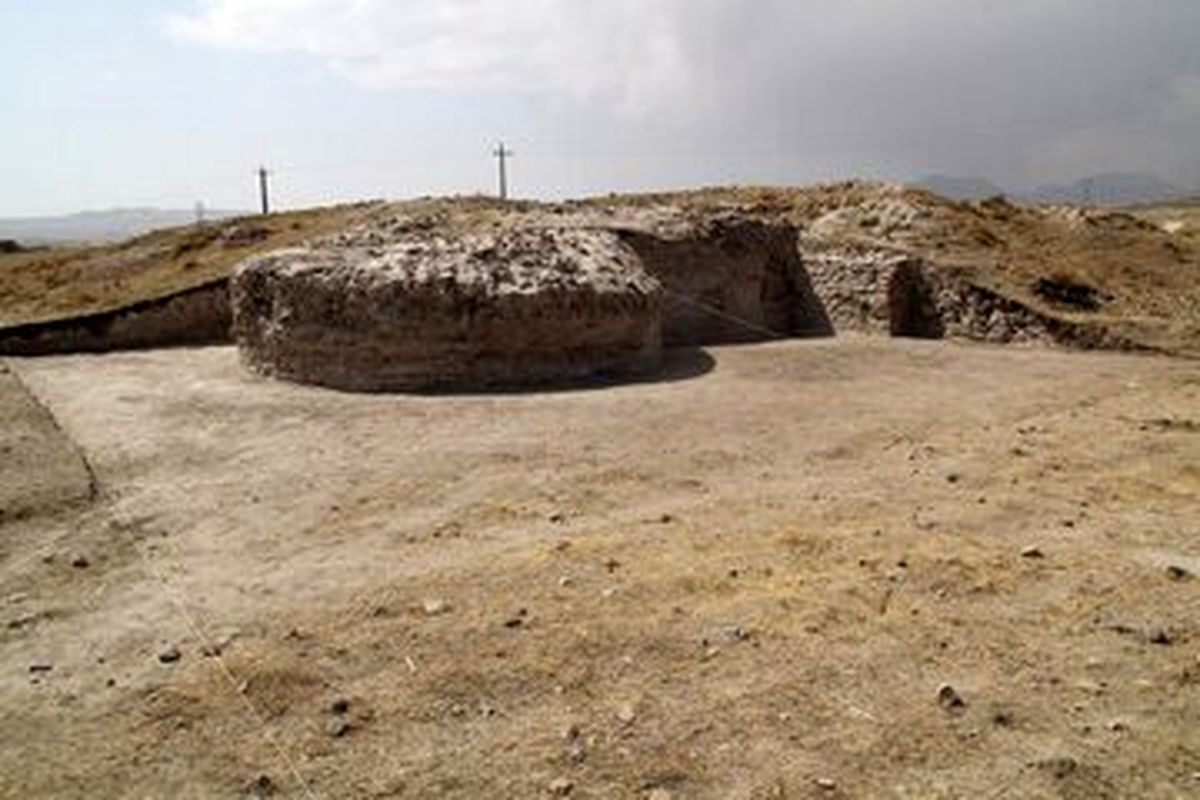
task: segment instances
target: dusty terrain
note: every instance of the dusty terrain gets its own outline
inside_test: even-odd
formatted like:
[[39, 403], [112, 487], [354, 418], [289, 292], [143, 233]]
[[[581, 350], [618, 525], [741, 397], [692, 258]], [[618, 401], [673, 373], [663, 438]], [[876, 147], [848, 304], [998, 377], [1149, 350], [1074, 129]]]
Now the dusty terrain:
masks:
[[1200, 366], [1184, 359], [848, 337], [672, 352], [661, 380], [585, 390], [453, 397], [357, 396], [266, 381], [243, 372], [232, 347], [11, 360], [7, 363], [88, 458], [102, 491], [94, 503], [0, 521], [0, 795], [7, 797], [434, 797], [721, 798], [868, 797], [1075, 798], [1200, 796]]

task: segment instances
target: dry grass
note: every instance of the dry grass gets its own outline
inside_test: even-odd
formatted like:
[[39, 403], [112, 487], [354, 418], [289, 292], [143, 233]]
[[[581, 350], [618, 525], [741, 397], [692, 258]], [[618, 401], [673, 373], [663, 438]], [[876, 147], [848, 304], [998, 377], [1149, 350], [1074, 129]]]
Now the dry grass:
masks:
[[0, 328], [101, 313], [168, 296], [226, 278], [235, 264], [257, 253], [298, 244], [306, 239], [342, 230], [363, 215], [369, 206], [359, 204], [232, 219], [208, 224], [160, 230], [116, 244], [60, 248], [0, 256]]

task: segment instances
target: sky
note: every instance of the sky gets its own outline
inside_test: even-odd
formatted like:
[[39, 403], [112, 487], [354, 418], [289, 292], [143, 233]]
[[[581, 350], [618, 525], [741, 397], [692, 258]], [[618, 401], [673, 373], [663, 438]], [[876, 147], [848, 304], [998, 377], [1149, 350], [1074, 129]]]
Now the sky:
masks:
[[1200, 3], [1195, 0], [549, 0], [0, 0], [0, 217], [131, 206], [254, 208], [258, 165], [272, 169], [272, 195], [280, 208], [339, 201], [495, 191], [495, 143], [502, 139], [516, 152], [510, 170], [514, 195], [545, 198], [732, 183], [792, 184], [855, 177], [902, 180], [929, 173], [983, 176], [1012, 189], [1100, 172], [1148, 172], [1190, 188], [1200, 186]]

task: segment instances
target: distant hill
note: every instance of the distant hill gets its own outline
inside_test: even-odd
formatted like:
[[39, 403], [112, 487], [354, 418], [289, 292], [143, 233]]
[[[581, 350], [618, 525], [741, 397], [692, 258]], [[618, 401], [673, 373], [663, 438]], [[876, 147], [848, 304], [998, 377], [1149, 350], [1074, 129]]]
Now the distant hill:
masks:
[[[15, 240], [25, 245], [52, 244], [71, 242], [105, 242], [128, 238], [159, 229], [191, 224], [196, 220], [196, 211], [149, 208], [133, 208], [85, 212], [62, 216], [0, 219], [0, 239]], [[247, 211], [205, 210], [205, 219], [212, 220], [244, 215]]]
[[1085, 177], [1070, 183], [1042, 185], [1032, 189], [1017, 189], [1009, 192], [986, 178], [935, 174], [913, 181], [913, 185], [954, 200], [977, 200], [1003, 194], [1013, 199], [1026, 202], [1125, 206], [1151, 203], [1179, 201], [1189, 195], [1188, 190], [1150, 174], [1134, 173], [1105, 173]]
[[1140, 203], [1160, 203], [1167, 200], [1175, 200], [1187, 196], [1188, 192], [1181, 187], [1151, 175], [1136, 173], [1111, 173], [1100, 175], [1092, 175], [1069, 184], [1053, 184], [1022, 194], [1021, 199], [1034, 201], [1034, 203], [1086, 203], [1096, 205], [1134, 205]]
[[1087, 177], [1068, 184], [1042, 186], [1022, 195], [1022, 199], [1038, 202], [1067, 203], [1087, 203], [1101, 205], [1129, 205], [1142, 203], [1171, 201], [1185, 197], [1188, 193], [1186, 189], [1149, 174], [1129, 173], [1111, 173]]
[[955, 200], [978, 200], [1005, 194], [1005, 190], [988, 180], [980, 177], [969, 177], [942, 175], [934, 174], [925, 176], [917, 180], [914, 185], [934, 192], [944, 197]]

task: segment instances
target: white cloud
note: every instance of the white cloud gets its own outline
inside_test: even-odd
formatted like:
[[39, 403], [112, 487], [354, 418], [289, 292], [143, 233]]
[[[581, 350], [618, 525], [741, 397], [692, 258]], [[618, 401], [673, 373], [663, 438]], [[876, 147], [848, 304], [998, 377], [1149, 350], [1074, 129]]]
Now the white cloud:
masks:
[[168, 31], [179, 37], [217, 47], [268, 52], [299, 52], [322, 59], [355, 82], [368, 88], [508, 88], [524, 90], [567, 90], [578, 93], [610, 92], [632, 103], [649, 94], [675, 87], [686, 77], [681, 60], [679, 22], [713, 4], [711, 0], [455, 0], [205, 0], [197, 11], [167, 18]]

